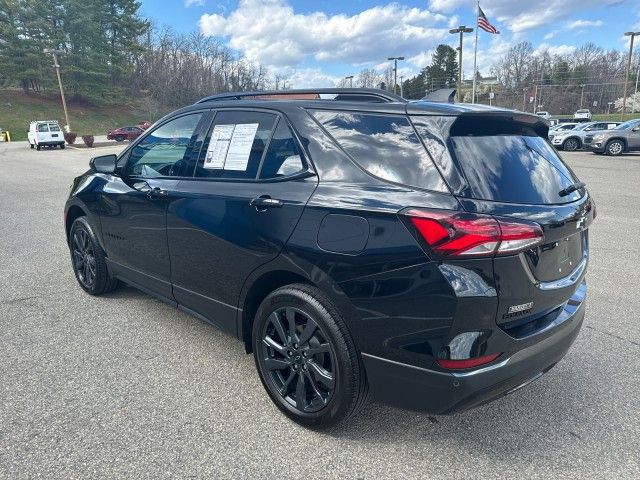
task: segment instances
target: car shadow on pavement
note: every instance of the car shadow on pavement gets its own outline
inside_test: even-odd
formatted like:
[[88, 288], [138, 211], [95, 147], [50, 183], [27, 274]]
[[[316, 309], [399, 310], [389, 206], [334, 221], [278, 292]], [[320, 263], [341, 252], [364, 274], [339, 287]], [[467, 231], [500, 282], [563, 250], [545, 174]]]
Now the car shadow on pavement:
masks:
[[579, 367], [577, 355], [573, 358], [567, 358], [541, 378], [525, 388], [483, 406], [454, 415], [431, 415], [401, 410], [379, 404], [369, 404], [352, 420], [331, 430], [329, 435], [378, 443], [392, 441], [408, 447], [417, 442], [456, 442], [467, 452], [490, 454], [493, 458], [502, 457], [506, 459], [526, 453], [536, 455], [552, 448], [561, 449], [571, 442], [597, 443], [601, 437], [609, 437], [613, 428], [602, 411], [607, 409], [608, 402], [605, 372], [596, 373], [597, 365], [591, 365], [589, 373]]
[[[384, 445], [392, 441], [396, 447], [410, 450], [419, 442], [454, 444], [470, 453], [490, 455], [497, 460], [507, 460], [515, 455], [538, 455], [550, 449], [562, 449], [572, 442], [595, 443], [602, 437], [609, 437], [614, 426], [607, 422], [608, 415], [604, 414], [611, 407], [608, 395], [607, 376], [598, 361], [582, 365], [580, 355], [570, 351], [567, 357], [545, 375], [525, 388], [488, 404], [462, 413], [449, 416], [433, 415], [397, 409], [381, 404], [369, 403], [356, 415], [341, 425], [319, 432], [306, 431], [310, 434], [360, 442], [372, 445]], [[210, 359], [214, 363], [231, 359], [235, 365], [234, 383], [247, 395], [262, 398], [263, 392], [256, 392], [256, 388], [260, 389], [253, 370], [253, 357], [244, 354], [243, 343], [211, 325], [167, 305], [167, 314], [160, 321], [169, 321], [174, 334], [183, 337], [194, 334], [209, 346], [207, 355], [226, 357]], [[103, 297], [123, 301], [160, 302], [131, 287], [123, 287]], [[265, 414], [281, 415], [275, 407], [271, 408], [264, 392]], [[582, 342], [589, 341], [579, 337], [574, 349]], [[292, 430], [298, 427], [291, 423]], [[282, 416], [283, 423], [289, 421]]]

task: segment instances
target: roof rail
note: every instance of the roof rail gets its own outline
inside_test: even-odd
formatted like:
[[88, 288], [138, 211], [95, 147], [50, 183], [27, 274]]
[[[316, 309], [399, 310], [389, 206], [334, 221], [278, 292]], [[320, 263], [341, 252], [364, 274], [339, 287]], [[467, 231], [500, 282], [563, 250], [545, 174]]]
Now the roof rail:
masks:
[[390, 92], [379, 89], [355, 88], [322, 88], [316, 89], [275, 90], [269, 91], [235, 92], [222, 93], [205, 97], [196, 102], [196, 104], [213, 101], [252, 99], [261, 100], [283, 100], [287, 99], [296, 100], [307, 100], [322, 99], [340, 101], [357, 101], [374, 103], [407, 102], [403, 97]]

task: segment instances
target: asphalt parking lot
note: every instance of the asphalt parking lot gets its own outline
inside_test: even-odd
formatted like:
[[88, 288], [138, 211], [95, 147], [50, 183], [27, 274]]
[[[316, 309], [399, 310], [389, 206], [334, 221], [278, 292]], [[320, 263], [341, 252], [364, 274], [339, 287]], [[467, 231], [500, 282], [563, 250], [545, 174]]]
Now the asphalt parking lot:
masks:
[[0, 145], [0, 478], [342, 478], [640, 478], [640, 206], [640, 154], [613, 158], [578, 152], [562, 154], [597, 199], [598, 218], [592, 228], [588, 307], [584, 328], [566, 358], [553, 370], [526, 388], [483, 407], [454, 416], [436, 417], [397, 410], [381, 405], [369, 405], [347, 425], [321, 433], [308, 431], [286, 420], [266, 396], [256, 374], [252, 357], [244, 354], [242, 344], [212, 327], [129, 287], [99, 299], [83, 293], [73, 277], [62, 225], [63, 206], [72, 178], [86, 169], [90, 154], [117, 152], [119, 148], [37, 151], [28, 149], [25, 141]]

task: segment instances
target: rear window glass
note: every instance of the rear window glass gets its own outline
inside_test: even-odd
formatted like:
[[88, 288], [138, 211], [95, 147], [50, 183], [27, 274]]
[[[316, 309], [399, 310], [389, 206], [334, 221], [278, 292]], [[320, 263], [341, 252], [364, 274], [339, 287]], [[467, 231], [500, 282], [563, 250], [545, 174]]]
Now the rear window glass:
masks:
[[55, 124], [49, 124], [49, 130], [52, 132], [59, 132], [60, 130], [59, 125]]
[[313, 115], [353, 160], [369, 173], [384, 180], [429, 190], [447, 191], [444, 181], [426, 151], [407, 117], [395, 115], [369, 114], [354, 112], [324, 111], [314, 110]]
[[49, 128], [47, 124], [37, 124], [38, 132], [49, 132]]
[[530, 128], [516, 124], [495, 122], [490, 120], [470, 119], [460, 128], [452, 127], [449, 142], [451, 154], [462, 174], [467, 186], [462, 195], [470, 198], [514, 203], [535, 204], [548, 204], [565, 203], [579, 199], [581, 195], [577, 192], [561, 197], [558, 192], [577, 181], [571, 170], [564, 164], [548, 141]]

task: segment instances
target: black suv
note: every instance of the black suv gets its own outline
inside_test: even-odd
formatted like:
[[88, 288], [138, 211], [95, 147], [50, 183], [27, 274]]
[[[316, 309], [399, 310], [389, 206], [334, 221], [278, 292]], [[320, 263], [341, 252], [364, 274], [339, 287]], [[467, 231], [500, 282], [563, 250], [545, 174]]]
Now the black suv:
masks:
[[438, 414], [464, 410], [518, 389], [546, 372], [563, 357], [577, 335], [584, 318], [589, 226], [595, 216], [595, 206], [587, 191], [547, 141], [548, 123], [538, 116], [481, 106], [407, 101], [383, 91], [354, 89], [230, 94], [210, 97], [165, 116], [120, 154], [93, 158], [90, 170], [75, 180], [65, 210], [65, 225], [75, 274], [82, 289], [94, 295], [106, 293], [123, 281], [223, 329], [240, 339], [254, 356], [258, 374], [274, 403], [291, 418], [307, 426], [329, 426], [355, 413], [369, 395], [375, 400]]

